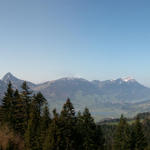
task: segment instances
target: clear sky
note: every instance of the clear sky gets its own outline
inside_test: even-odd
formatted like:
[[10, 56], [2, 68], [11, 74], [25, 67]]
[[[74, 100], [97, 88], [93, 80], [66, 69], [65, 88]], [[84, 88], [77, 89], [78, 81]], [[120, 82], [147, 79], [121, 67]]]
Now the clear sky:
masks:
[[150, 0], [65, 0], [0, 0], [0, 77], [2, 77], [5, 73], [10, 72], [21, 78], [35, 82], [42, 82], [48, 80], [52, 80], [67, 76], [72, 77], [81, 77], [90, 80], [96, 79], [101, 80], [117, 78], [127, 76], [132, 76], [142, 83], [146, 85], [150, 86]]

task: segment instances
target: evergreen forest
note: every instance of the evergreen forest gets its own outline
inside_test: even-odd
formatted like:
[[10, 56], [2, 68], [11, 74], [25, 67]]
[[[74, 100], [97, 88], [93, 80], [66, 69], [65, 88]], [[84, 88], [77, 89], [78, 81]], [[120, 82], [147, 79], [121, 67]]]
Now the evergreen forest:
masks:
[[137, 115], [133, 122], [129, 122], [122, 114], [118, 123], [104, 124], [96, 123], [90, 112], [88, 108], [85, 108], [83, 112], [77, 112], [74, 107], [69, 97], [59, 113], [56, 109], [52, 110], [49, 110], [48, 103], [44, 97], [41, 92], [33, 93], [28, 86], [26, 82], [22, 83], [21, 91], [14, 89], [10, 82], [1, 103], [0, 108], [0, 150], [150, 150], [150, 120], [148, 116], [142, 119]]

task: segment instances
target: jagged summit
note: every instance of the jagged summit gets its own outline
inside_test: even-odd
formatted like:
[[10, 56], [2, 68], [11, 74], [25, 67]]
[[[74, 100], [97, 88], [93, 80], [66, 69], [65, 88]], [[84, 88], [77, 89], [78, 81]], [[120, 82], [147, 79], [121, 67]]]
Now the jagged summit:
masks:
[[17, 80], [17, 78], [11, 73], [9, 72], [5, 75], [4, 76], [2, 79], [2, 81], [6, 82], [7, 84], [7, 82]]
[[108, 80], [112, 82], [117, 82], [124, 83], [124, 82], [128, 83], [133, 82], [138, 82], [132, 77], [123, 77], [125, 78], [120, 78], [113, 80]]
[[3, 78], [6, 77], [10, 77], [14, 75], [10, 72], [9, 72], [5, 74]]
[[[5, 75], [4, 76], [2, 79], [2, 80], [6, 85], [11, 81], [12, 84], [14, 88], [20, 89], [22, 84], [24, 81], [24, 80], [18, 78], [13, 75], [13, 74], [9, 72]], [[28, 86], [32, 88], [33, 86], [34, 88], [35, 84], [31, 82], [29, 82], [27, 81]]]

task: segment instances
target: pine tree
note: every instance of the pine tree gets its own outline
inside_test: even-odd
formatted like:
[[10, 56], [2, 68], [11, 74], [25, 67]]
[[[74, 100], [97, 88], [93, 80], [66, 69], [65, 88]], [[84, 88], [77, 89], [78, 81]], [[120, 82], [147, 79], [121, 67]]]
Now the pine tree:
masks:
[[150, 142], [149, 144], [150, 138], [150, 119], [149, 118], [145, 118], [142, 125], [143, 125], [144, 134], [148, 143], [149, 147], [150, 150]]
[[16, 90], [14, 94], [13, 105], [13, 115], [12, 113], [13, 117], [13, 128], [14, 130], [22, 135], [24, 134], [24, 129], [25, 131], [24, 126], [24, 113], [25, 115], [24, 109], [23, 100], [22, 100], [18, 90]]
[[62, 124], [62, 126], [61, 130], [64, 138], [63, 141], [64, 142], [63, 145], [65, 146], [65, 150], [69, 150], [72, 149], [72, 150], [76, 149], [77, 144], [76, 143], [76, 121], [75, 110], [71, 102], [70, 101], [69, 97], [64, 105], [60, 115], [60, 119]]
[[[77, 135], [77, 139], [76, 139], [78, 147], [78, 150], [83, 150], [83, 140], [84, 142], [83, 138], [84, 140], [83, 131], [83, 116], [80, 111], [79, 111], [77, 115], [77, 121], [76, 125]], [[78, 138], [79, 137], [81, 138]]]
[[[46, 103], [46, 99], [44, 97], [41, 93], [37, 93], [37, 95], [34, 95], [31, 103], [30, 104], [30, 114], [29, 118], [28, 125], [25, 135], [25, 137], [26, 147], [31, 150], [38, 150], [36, 149], [40, 150], [42, 148], [41, 137], [41, 132], [43, 132], [41, 128], [41, 120], [42, 122], [41, 114], [44, 103]], [[47, 115], [49, 114], [45, 114]], [[48, 116], [44, 116], [46, 117]]]
[[60, 117], [58, 113], [57, 114], [56, 109], [54, 109], [53, 112], [53, 116], [54, 116], [49, 127], [47, 132], [49, 133], [46, 136], [46, 138], [43, 146], [43, 150], [65, 150], [65, 148], [62, 141], [63, 141], [63, 136], [61, 130], [61, 124], [60, 120], [59, 116]]
[[76, 150], [78, 145], [77, 146], [76, 139], [76, 120], [75, 111], [73, 106], [69, 99], [67, 99], [67, 101], [64, 105], [60, 115], [54, 109], [53, 114], [54, 118], [53, 118], [51, 123], [49, 127], [48, 134], [44, 144], [44, 149], [42, 150]]
[[142, 125], [142, 124], [137, 116], [134, 126], [134, 136], [135, 140], [134, 138], [135, 144], [135, 150], [144, 150], [147, 145], [147, 142], [143, 132]]
[[129, 126], [126, 120], [123, 116], [122, 114], [120, 120], [120, 121], [117, 127], [114, 139], [114, 143], [113, 146], [114, 150], [131, 150], [131, 141], [130, 136], [131, 138], [130, 134], [131, 135], [130, 131]]
[[85, 109], [82, 116], [80, 118], [80, 126], [82, 141], [82, 148], [80, 149], [87, 150], [97, 150], [98, 148], [101, 149], [103, 148], [103, 140], [101, 131], [100, 127], [97, 127], [88, 109], [89, 108], [85, 108]]
[[46, 104], [46, 99], [44, 97], [41, 92], [39, 92], [35, 95], [34, 96], [33, 101], [34, 105], [36, 105], [37, 112], [40, 117], [41, 114], [43, 105], [44, 105], [45, 102]]
[[40, 122], [41, 126], [41, 136], [40, 134], [41, 138], [40, 136], [40, 142], [43, 144], [44, 141], [46, 136], [47, 136], [48, 129], [50, 125], [51, 121], [49, 110], [48, 105], [47, 107], [47, 103], [44, 108], [43, 113], [41, 119], [41, 124]]
[[92, 149], [94, 150], [96, 149], [95, 145], [94, 136], [94, 130], [92, 129], [95, 129], [95, 125], [94, 120], [91, 116], [90, 112], [89, 112], [88, 108], [85, 108], [84, 112], [83, 113], [83, 117], [82, 119], [83, 123], [82, 127], [83, 125], [83, 134], [84, 138], [83, 143], [83, 148], [84, 150], [88, 150]]
[[96, 128], [94, 137], [96, 148], [98, 150], [103, 150], [104, 148], [104, 142], [105, 142], [104, 138], [101, 127], [100, 125], [96, 125]]
[[31, 100], [31, 95], [32, 93], [30, 89], [27, 85], [26, 81], [24, 81], [22, 85], [22, 88], [21, 97], [23, 101], [24, 110], [25, 114], [24, 115], [25, 119], [24, 117], [25, 121], [24, 119], [25, 123], [24, 121], [24, 127], [27, 128], [30, 114], [30, 106], [31, 102], [32, 98]]
[[39, 126], [40, 124], [39, 119], [40, 117], [38, 113], [37, 112], [37, 108], [35, 104], [34, 106], [34, 102], [30, 107], [31, 109], [29, 118], [31, 118], [28, 121], [28, 126], [25, 132], [25, 145], [28, 150], [35, 150], [39, 149], [40, 150], [39, 146], [40, 146], [39, 140], [40, 138], [40, 131]]
[[43, 112], [41, 120], [41, 126], [42, 130], [44, 130], [48, 129], [49, 125], [51, 121], [49, 109], [47, 105], [48, 104], [46, 104], [43, 110]]
[[3, 114], [2, 115], [3, 121], [7, 122], [9, 125], [12, 125], [13, 120], [11, 119], [13, 118], [12, 115], [12, 110], [13, 102], [14, 94], [14, 90], [13, 90], [11, 82], [9, 82], [7, 90], [7, 92], [6, 92], [4, 97], [2, 101], [2, 109], [1, 110]]

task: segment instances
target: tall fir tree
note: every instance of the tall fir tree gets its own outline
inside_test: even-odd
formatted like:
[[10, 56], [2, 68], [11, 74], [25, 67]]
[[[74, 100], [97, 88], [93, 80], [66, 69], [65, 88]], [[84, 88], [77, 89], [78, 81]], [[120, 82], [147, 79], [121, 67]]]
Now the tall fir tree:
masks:
[[45, 141], [44, 146], [44, 150], [76, 150], [78, 145], [77, 146], [76, 139], [76, 120], [75, 111], [73, 106], [69, 99], [68, 98], [66, 102], [64, 105], [60, 115], [54, 109], [53, 114], [54, 118], [53, 118], [51, 123], [49, 127], [48, 134], [48, 135]]
[[13, 106], [14, 94], [14, 90], [13, 90], [11, 82], [9, 82], [7, 90], [7, 92], [6, 92], [4, 97], [2, 101], [2, 107], [1, 112], [2, 110], [2, 115], [3, 121], [7, 122], [9, 125], [12, 125], [13, 121], [13, 116], [12, 118], [13, 110]]
[[44, 141], [41, 141], [41, 132], [43, 132], [41, 128], [41, 120], [42, 122], [41, 115], [43, 107], [43, 106], [46, 102], [46, 100], [42, 94], [40, 93], [36, 93], [38, 94], [34, 95], [32, 101], [30, 105], [30, 114], [29, 118], [28, 125], [25, 135], [25, 139], [26, 147], [30, 150], [41, 150], [42, 148], [42, 142]]
[[25, 114], [24, 113], [25, 118], [24, 122], [25, 120], [24, 124], [25, 128], [27, 128], [30, 115], [30, 108], [32, 97], [31, 96], [32, 92], [28, 86], [26, 82], [25, 80], [22, 85], [22, 88], [21, 97], [23, 101], [24, 110]]
[[63, 144], [65, 148], [65, 150], [71, 150], [69, 149], [75, 150], [77, 145], [76, 140], [76, 124], [77, 120], [75, 114], [75, 110], [72, 103], [71, 102], [69, 98], [68, 98], [66, 102], [63, 106], [63, 108], [60, 115], [60, 119], [62, 124], [62, 126], [61, 130], [64, 138], [63, 139], [64, 144], [63, 142]]
[[103, 149], [103, 137], [100, 126], [96, 126], [96, 125], [93, 118], [92, 117], [88, 109], [89, 108], [85, 108], [84, 113], [83, 111], [83, 115], [78, 115], [79, 119], [78, 117], [78, 127], [80, 131], [79, 131], [81, 135], [81, 139], [82, 143], [79, 145], [81, 145], [80, 149], [87, 150], [96, 150], [101, 149], [99, 150]]
[[24, 125], [24, 118], [25, 120], [24, 114], [25, 114], [23, 101], [20, 95], [18, 90], [16, 90], [14, 94], [13, 105], [13, 128], [14, 130], [22, 135], [23, 135], [25, 130]]
[[46, 103], [43, 109], [43, 112], [41, 118], [40, 127], [41, 125], [41, 130], [40, 141], [42, 144], [42, 146], [45, 140], [45, 136], [46, 137], [48, 133], [48, 129], [50, 125], [51, 121], [49, 109], [47, 105], [47, 103]]
[[41, 129], [44, 130], [48, 129], [50, 122], [51, 124], [51, 119], [49, 109], [46, 103], [45, 106], [44, 106], [42, 115], [41, 120]]
[[39, 128], [40, 124], [40, 119], [39, 121], [40, 117], [39, 114], [36, 112], [38, 111], [36, 106], [33, 102], [32, 105], [30, 107], [30, 114], [29, 118], [30, 118], [28, 121], [28, 125], [26, 130], [25, 133], [24, 137], [25, 139], [25, 145], [27, 150], [38, 150], [36, 149], [40, 150], [39, 145], [40, 147], [40, 142], [39, 144], [40, 138], [40, 128], [39, 130], [40, 126]]
[[114, 139], [113, 148], [115, 150], [132, 150], [131, 147], [131, 138], [130, 140], [131, 134], [128, 123], [127, 124], [126, 118], [123, 117], [123, 115], [121, 115], [120, 121], [117, 127]]
[[59, 115], [56, 111], [56, 109], [54, 109], [53, 112], [53, 116], [54, 116], [52, 120], [50, 125], [49, 126], [46, 137], [45, 142], [44, 140], [43, 150], [65, 150], [65, 148], [62, 141], [63, 141], [63, 138], [61, 128], [60, 116]]
[[134, 125], [134, 136], [135, 146], [135, 150], [144, 150], [146, 148], [147, 144], [146, 138], [145, 138], [142, 126], [142, 122], [141, 124], [139, 117], [137, 117]]
[[46, 102], [46, 100], [42, 94], [43, 93], [39, 92], [35, 95], [34, 94], [33, 101], [34, 105], [36, 105], [37, 112], [40, 117], [42, 110], [43, 106]]
[[143, 122], [143, 126], [142, 124], [143, 128], [144, 134], [147, 141], [148, 146], [150, 150], [150, 142], [149, 144], [150, 138], [150, 118], [146, 117]]

